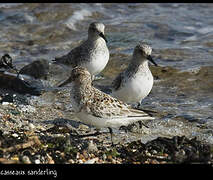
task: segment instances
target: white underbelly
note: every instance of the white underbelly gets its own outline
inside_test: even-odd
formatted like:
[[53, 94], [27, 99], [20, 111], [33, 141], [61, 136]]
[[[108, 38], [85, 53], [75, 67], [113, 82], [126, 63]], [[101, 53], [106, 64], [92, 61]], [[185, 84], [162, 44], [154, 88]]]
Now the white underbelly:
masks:
[[139, 102], [147, 96], [150, 92], [152, 88], [153, 84], [153, 76], [147, 76], [143, 77], [138, 77], [134, 79], [128, 80], [123, 87], [116, 91], [113, 91], [112, 96], [113, 96], [125, 102], [126, 103], [135, 103]]
[[76, 113], [76, 117], [82, 122], [89, 125], [95, 126], [97, 129], [110, 127], [113, 128], [118, 128], [122, 126], [126, 126], [130, 124], [139, 121], [137, 120], [142, 120], [146, 119], [146, 120], [150, 119], [154, 119], [154, 118], [149, 116], [147, 117], [137, 117], [139, 116], [133, 117], [127, 117], [121, 116], [104, 118], [93, 116], [83, 111]]
[[89, 125], [95, 126], [96, 128], [100, 128], [107, 127], [106, 121], [108, 120], [104, 118], [102, 118], [96, 117], [88, 114], [84, 112], [78, 112], [80, 113], [76, 113], [76, 117], [82, 122]]
[[82, 64], [83, 67], [87, 68], [87, 69], [90, 73], [92, 75], [96, 75], [98, 74], [104, 69], [108, 62], [109, 58], [109, 54], [107, 53], [99, 53], [97, 54], [92, 57], [91, 56], [92, 60], [88, 62]]

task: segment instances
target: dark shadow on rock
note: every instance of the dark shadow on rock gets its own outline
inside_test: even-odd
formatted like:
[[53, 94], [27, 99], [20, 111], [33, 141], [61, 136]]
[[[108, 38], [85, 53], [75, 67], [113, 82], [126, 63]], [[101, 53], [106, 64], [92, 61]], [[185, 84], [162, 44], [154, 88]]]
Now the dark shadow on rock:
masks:
[[69, 126], [75, 127], [73, 128], [78, 128], [79, 124], [81, 124], [81, 122], [79, 122], [69, 119], [59, 118], [55, 118], [57, 119], [51, 120], [42, 121], [42, 123], [47, 124], [51, 124], [61, 126], [67, 125], [66, 126], [68, 125]]
[[7, 74], [1, 73], [0, 74], [0, 88], [7, 89], [17, 92], [21, 94], [27, 94], [39, 96], [43, 92], [37, 88], [33, 86], [27, 82], [20, 79], [15, 76]]

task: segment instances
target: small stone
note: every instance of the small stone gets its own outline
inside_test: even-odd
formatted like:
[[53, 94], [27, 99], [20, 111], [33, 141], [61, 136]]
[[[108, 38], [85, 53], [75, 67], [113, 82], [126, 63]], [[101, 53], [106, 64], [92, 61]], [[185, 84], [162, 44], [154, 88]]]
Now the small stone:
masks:
[[70, 159], [69, 158], [68, 163], [72, 164], [76, 162], [72, 159]]
[[20, 136], [19, 135], [15, 133], [11, 135], [16, 138]]
[[160, 164], [157, 160], [154, 159], [149, 161], [151, 162], [149, 163], [154, 164]]
[[15, 156], [10, 159], [14, 161], [19, 161], [19, 158], [16, 154]]
[[77, 161], [79, 162], [77, 163], [81, 163], [82, 165], [83, 161], [81, 159]]
[[88, 149], [87, 147], [88, 151], [89, 152], [93, 152], [98, 151], [97, 145], [92, 142], [94, 141], [91, 140], [88, 145]]
[[3, 107], [4, 106], [8, 106], [9, 105], [13, 103], [6, 102], [2, 102]]
[[95, 158], [88, 160], [85, 162], [83, 163], [86, 164], [93, 164], [98, 161], [98, 158]]
[[28, 124], [28, 125], [31, 130], [35, 128], [35, 126], [31, 123]]
[[153, 149], [152, 154], [157, 154], [157, 152], [158, 151], [154, 150]]
[[54, 160], [52, 158], [48, 153], [47, 156], [48, 164], [55, 164]]
[[26, 156], [26, 155], [22, 157], [22, 159], [23, 163], [27, 164], [31, 164], [31, 162], [28, 156]]
[[36, 159], [35, 162], [35, 164], [41, 164], [41, 161], [38, 159]]
[[86, 131], [84, 130], [88, 130], [89, 127], [87, 125], [81, 124], [79, 126], [79, 130]]
[[102, 157], [104, 161], [108, 158], [107, 157], [106, 154], [103, 154]]

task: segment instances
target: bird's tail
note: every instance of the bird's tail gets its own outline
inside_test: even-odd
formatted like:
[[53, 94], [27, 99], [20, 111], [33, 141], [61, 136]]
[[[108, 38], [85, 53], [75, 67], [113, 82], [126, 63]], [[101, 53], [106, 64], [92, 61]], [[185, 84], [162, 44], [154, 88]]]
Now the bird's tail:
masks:
[[107, 123], [109, 126], [110, 127], [118, 128], [122, 126], [127, 126], [136, 122], [141, 121], [150, 120], [154, 120], [155, 118], [148, 115], [148, 114], [145, 116], [137, 116], [139, 117], [132, 116], [131, 118], [131, 116], [124, 118], [114, 118], [110, 120], [110, 118], [107, 122]]

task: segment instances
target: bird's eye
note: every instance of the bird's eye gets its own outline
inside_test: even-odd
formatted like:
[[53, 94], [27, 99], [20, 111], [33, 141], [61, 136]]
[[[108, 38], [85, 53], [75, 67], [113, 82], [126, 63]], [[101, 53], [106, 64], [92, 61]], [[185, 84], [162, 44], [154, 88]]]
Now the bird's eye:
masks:
[[98, 30], [97, 29], [93, 27], [92, 29], [94, 32], [98, 32]]

